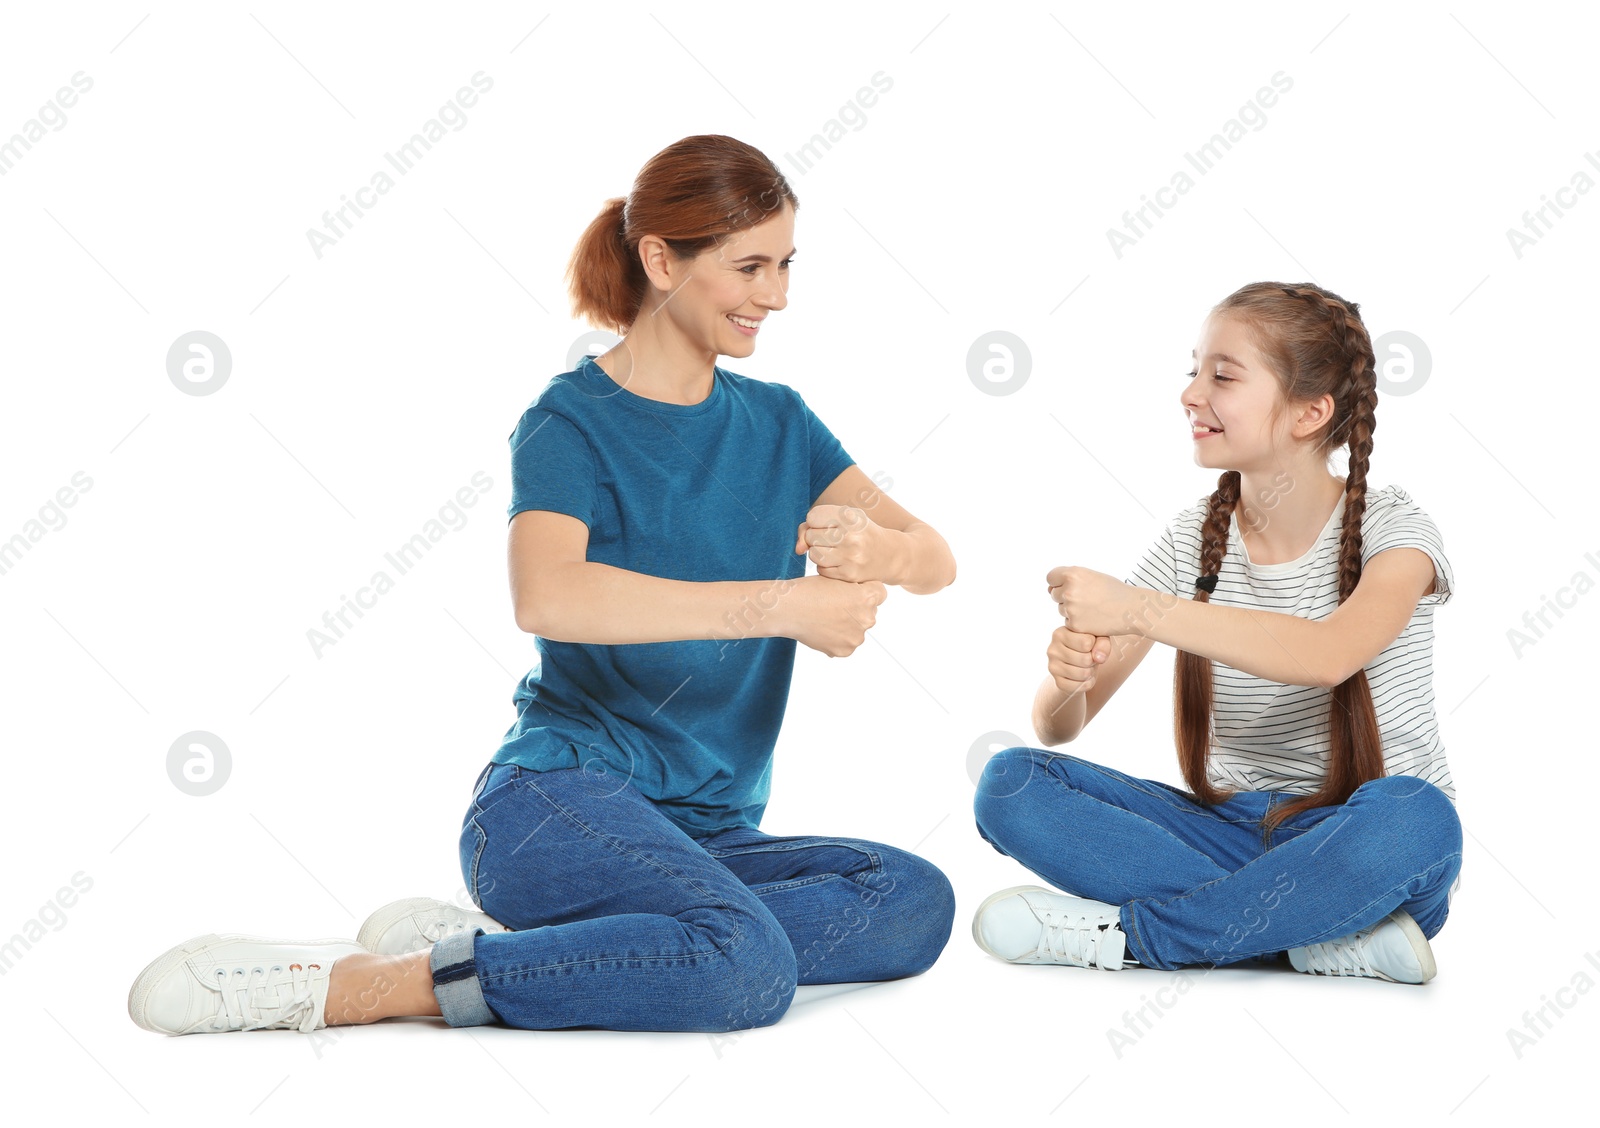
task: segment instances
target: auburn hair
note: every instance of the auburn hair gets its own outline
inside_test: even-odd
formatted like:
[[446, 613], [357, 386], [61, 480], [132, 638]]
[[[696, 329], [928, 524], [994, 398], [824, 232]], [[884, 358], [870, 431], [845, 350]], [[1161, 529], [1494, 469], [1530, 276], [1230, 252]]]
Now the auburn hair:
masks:
[[[1261, 282], [1246, 285], [1216, 305], [1211, 313], [1238, 320], [1282, 385], [1286, 404], [1308, 403], [1328, 394], [1334, 403], [1333, 418], [1317, 439], [1317, 452], [1326, 456], [1347, 443], [1349, 456], [1338, 564], [1338, 597], [1341, 604], [1353, 593], [1362, 573], [1362, 527], [1377, 400], [1374, 350], [1356, 304], [1316, 285]], [[1284, 820], [1311, 808], [1345, 803], [1361, 784], [1385, 775], [1381, 736], [1366, 673], [1361, 669], [1332, 689], [1329, 710], [1329, 747], [1323, 780], [1315, 792], [1272, 810], [1262, 821], [1264, 838]], [[1233, 794], [1210, 784], [1207, 771], [1212, 737], [1213, 663], [1207, 657], [1179, 650], [1174, 667], [1175, 734], [1182, 774], [1195, 800], [1212, 806]], [[1241, 474], [1231, 470], [1223, 473], [1209, 499], [1201, 533], [1200, 576], [1216, 575], [1227, 548], [1230, 520], [1240, 499]], [[1210, 592], [1197, 587], [1193, 599], [1209, 603]]]
[[693, 258], [739, 231], [756, 226], [788, 204], [797, 210], [798, 198], [777, 166], [758, 149], [723, 134], [686, 137], [654, 155], [637, 174], [628, 196], [609, 199], [581, 236], [565, 272], [574, 316], [611, 331], [626, 334], [639, 313], [649, 283], [637, 249], [643, 235], [658, 235], [678, 259]]

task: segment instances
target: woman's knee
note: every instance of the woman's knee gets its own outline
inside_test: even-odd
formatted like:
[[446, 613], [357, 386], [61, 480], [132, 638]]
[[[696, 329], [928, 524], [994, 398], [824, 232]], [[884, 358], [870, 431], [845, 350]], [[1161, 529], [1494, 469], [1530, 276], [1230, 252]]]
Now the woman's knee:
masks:
[[[721, 939], [704, 964], [707, 973], [696, 986], [690, 1028], [716, 1032], [725, 1032], [771, 1025], [783, 1017], [792, 1002], [798, 977], [796, 954], [781, 926], [769, 914], [739, 913], [737, 936], [731, 943]], [[709, 932], [724, 934], [727, 922], [720, 919]], [[690, 927], [696, 927], [693, 920], [684, 921]]]
[[886, 942], [894, 949], [895, 965], [883, 979], [920, 974], [932, 966], [946, 946], [952, 933], [956, 906], [954, 890], [947, 876], [933, 863], [917, 855], [889, 847], [880, 847], [883, 868], [863, 877], [862, 907], [869, 923], [874, 916], [885, 917], [889, 926], [882, 930]]

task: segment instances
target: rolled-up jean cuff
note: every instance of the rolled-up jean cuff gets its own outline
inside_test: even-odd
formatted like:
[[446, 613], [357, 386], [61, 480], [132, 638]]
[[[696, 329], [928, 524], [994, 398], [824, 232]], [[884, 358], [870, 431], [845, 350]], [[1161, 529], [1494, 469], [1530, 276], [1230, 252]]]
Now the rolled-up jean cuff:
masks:
[[434, 944], [430, 956], [434, 993], [442, 1015], [450, 1026], [455, 1027], [491, 1024], [499, 1020], [485, 1001], [477, 975], [474, 957], [474, 944], [477, 936], [484, 934], [482, 928], [455, 933]]

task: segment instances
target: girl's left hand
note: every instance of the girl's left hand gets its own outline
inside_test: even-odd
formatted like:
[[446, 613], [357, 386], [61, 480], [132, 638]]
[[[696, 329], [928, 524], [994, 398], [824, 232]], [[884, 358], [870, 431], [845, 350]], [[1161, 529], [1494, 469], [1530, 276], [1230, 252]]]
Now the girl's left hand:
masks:
[[1070, 629], [1078, 633], [1105, 637], [1141, 633], [1136, 625], [1144, 611], [1138, 589], [1111, 576], [1078, 566], [1061, 566], [1048, 571], [1046, 579], [1050, 594]]
[[795, 553], [805, 552], [816, 563], [818, 574], [825, 577], [852, 582], [880, 581], [889, 583], [894, 549], [890, 530], [876, 524], [864, 510], [851, 506], [823, 504], [813, 506], [798, 527]]

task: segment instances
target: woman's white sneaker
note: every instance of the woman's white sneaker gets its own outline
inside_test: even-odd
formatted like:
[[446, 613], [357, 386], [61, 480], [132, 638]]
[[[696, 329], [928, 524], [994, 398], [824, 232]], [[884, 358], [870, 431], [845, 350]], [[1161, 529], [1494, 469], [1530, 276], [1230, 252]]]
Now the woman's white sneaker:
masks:
[[1119, 906], [1055, 892], [1034, 885], [1003, 890], [987, 897], [973, 918], [973, 936], [980, 949], [1008, 962], [1026, 964], [1058, 964], [1116, 970], [1134, 962], [1126, 953], [1126, 938], [1120, 927]]
[[1396, 910], [1378, 924], [1339, 939], [1292, 949], [1288, 953], [1291, 964], [1298, 971], [1312, 974], [1373, 977], [1393, 982], [1422, 984], [1436, 976], [1436, 964], [1427, 939], [1415, 921], [1404, 910]]
[[128, 998], [129, 1017], [141, 1028], [170, 1035], [284, 1028], [308, 1032], [325, 1027], [324, 1014], [330, 969], [338, 958], [365, 951], [354, 941], [335, 939], [293, 942], [235, 934], [207, 934], [178, 945], [148, 965], [135, 980]]
[[488, 934], [511, 931], [482, 912], [461, 909], [447, 902], [427, 897], [397, 900], [374, 911], [363, 924], [358, 933], [358, 943], [372, 953], [398, 955], [427, 948], [448, 936], [469, 929], [481, 929]]

